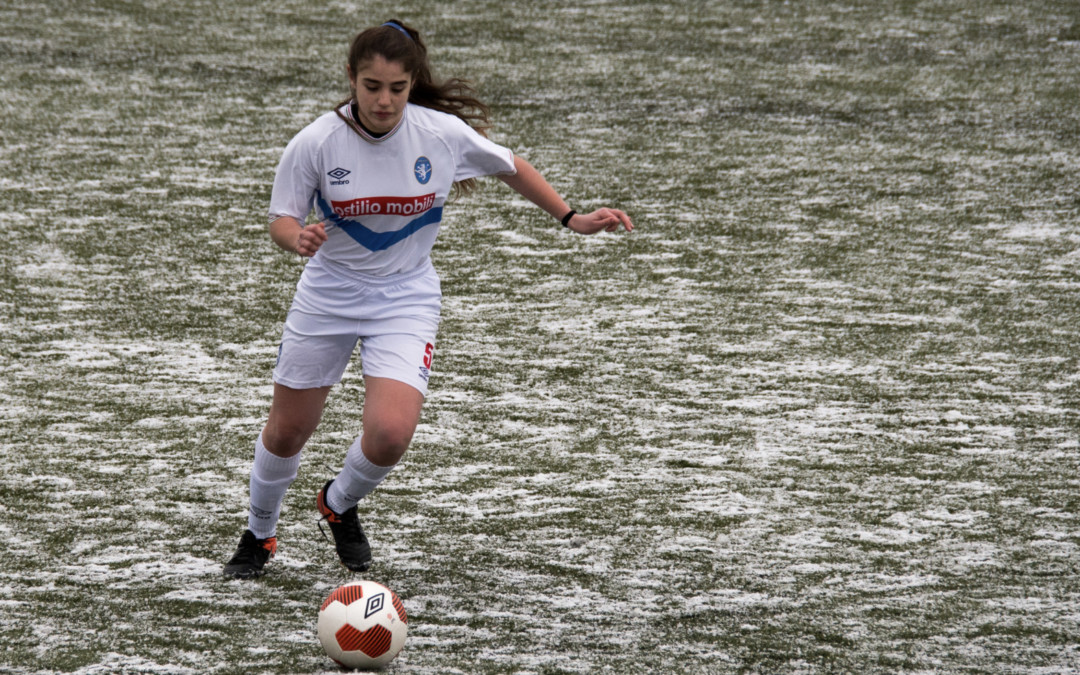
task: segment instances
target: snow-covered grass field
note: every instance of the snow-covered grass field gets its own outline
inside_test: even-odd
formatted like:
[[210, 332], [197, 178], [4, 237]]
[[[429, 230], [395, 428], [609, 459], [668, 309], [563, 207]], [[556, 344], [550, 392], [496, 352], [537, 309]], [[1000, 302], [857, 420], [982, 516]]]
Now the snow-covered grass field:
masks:
[[410, 614], [410, 639], [391, 673], [1080, 673], [1080, 8], [1070, 1], [928, 1], [462, 2], [5, 0], [0, 11], [0, 673], [303, 673], [335, 671], [314, 637], [318, 604], [348, 577], [317, 529], [313, 498], [358, 430], [363, 388], [355, 367], [336, 390], [284, 508], [280, 555], [260, 582], [225, 581], [220, 572], [244, 525], [251, 446], [267, 411], [276, 342], [302, 264], [269, 243], [264, 218], [276, 160], [291, 135], [345, 95], [344, 49], [357, 29], [396, 15], [424, 31], [440, 74], [470, 77], [494, 108], [494, 137], [529, 159], [580, 209], [609, 202], [629, 210], [639, 229], [627, 236], [575, 237], [496, 181], [449, 208], [435, 256], [446, 298], [431, 393], [407, 460], [361, 509], [377, 558], [368, 576], [397, 590]]

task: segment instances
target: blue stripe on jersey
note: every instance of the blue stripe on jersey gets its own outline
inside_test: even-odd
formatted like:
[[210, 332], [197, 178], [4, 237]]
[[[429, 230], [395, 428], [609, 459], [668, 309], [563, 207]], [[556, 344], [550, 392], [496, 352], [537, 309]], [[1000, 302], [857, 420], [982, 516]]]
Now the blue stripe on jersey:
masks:
[[375, 232], [359, 222], [338, 216], [326, 202], [319, 193], [316, 193], [316, 201], [319, 208], [326, 216], [326, 220], [337, 226], [362, 246], [372, 251], [379, 251], [384, 250], [400, 242], [429, 224], [440, 223], [443, 209], [441, 206], [432, 208], [419, 217], [411, 221], [399, 230], [386, 232]]

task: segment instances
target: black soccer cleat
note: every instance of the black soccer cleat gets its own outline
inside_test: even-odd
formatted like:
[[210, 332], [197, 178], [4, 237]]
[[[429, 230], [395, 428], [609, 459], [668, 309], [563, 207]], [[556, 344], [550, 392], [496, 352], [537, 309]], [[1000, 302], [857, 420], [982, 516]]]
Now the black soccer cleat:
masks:
[[257, 539], [250, 529], [245, 531], [233, 556], [224, 567], [224, 575], [231, 578], [240, 579], [253, 579], [264, 575], [264, 565], [275, 555], [277, 548], [277, 542], [276, 537]]
[[371, 548], [359, 522], [355, 506], [340, 514], [333, 511], [326, 502], [326, 494], [333, 480], [329, 480], [317, 494], [316, 505], [319, 512], [328, 524], [333, 535], [337, 554], [342, 564], [352, 572], [365, 572], [370, 566], [372, 561]]

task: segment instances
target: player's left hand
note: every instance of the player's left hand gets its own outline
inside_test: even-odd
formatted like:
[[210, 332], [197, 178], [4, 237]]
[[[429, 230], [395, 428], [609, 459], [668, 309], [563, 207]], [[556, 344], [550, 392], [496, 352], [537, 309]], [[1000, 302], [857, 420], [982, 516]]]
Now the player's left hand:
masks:
[[621, 210], [604, 207], [587, 214], [575, 214], [568, 223], [568, 228], [581, 234], [594, 234], [601, 231], [614, 232], [621, 226], [628, 232], [633, 230], [634, 226], [628, 215]]

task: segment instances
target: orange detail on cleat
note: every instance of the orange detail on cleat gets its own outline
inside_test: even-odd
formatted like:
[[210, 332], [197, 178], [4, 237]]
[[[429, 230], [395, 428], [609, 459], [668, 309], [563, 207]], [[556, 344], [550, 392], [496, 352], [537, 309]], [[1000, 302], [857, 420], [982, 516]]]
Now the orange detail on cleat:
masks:
[[263, 541], [261, 545], [263, 549], [269, 552], [271, 558], [275, 556], [277, 549], [277, 541], [276, 537], [272, 537]]
[[320, 513], [328, 522], [335, 523], [340, 523], [341, 521], [340, 517], [329, 508], [325, 500], [325, 489], [319, 491], [317, 494], [317, 509]]

